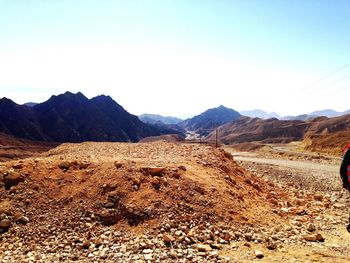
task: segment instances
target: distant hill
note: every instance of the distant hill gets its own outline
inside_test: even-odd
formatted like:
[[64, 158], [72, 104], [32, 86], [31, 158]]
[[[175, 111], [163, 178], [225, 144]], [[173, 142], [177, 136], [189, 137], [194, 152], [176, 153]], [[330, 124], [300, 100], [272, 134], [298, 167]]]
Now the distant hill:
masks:
[[323, 116], [330, 118], [341, 116], [348, 114], [350, 114], [350, 110], [342, 112], [340, 112], [330, 109], [321, 110], [295, 116], [290, 115], [286, 116], [282, 116], [275, 112], [271, 112], [269, 113], [263, 110], [257, 109], [249, 111], [241, 111], [240, 114], [244, 116], [263, 119], [276, 118], [282, 120], [301, 120], [305, 121], [307, 120], [311, 120], [318, 117]]
[[315, 118], [323, 116], [326, 117], [330, 118], [337, 117], [345, 115], [350, 114], [350, 110], [342, 112], [340, 112], [330, 109], [325, 109], [327, 110], [314, 111], [309, 113], [296, 116], [285, 116], [279, 119], [288, 120], [311, 120]]
[[[255, 142], [257, 141], [267, 143], [275, 143], [288, 142], [302, 139], [307, 126], [304, 121], [293, 120], [289, 121], [283, 120], [283, 121], [273, 118], [265, 120], [258, 118], [243, 117], [238, 120], [233, 121], [223, 125], [218, 128], [219, 132], [219, 138], [221, 142], [227, 144], [238, 143]], [[215, 139], [215, 134], [213, 131], [206, 139], [211, 141]]]
[[321, 116], [330, 117], [328, 118], [336, 117], [346, 114], [346, 112], [340, 112], [330, 109], [325, 109], [327, 110], [315, 111], [310, 113], [307, 115], [314, 116]]
[[167, 116], [163, 116], [156, 114], [147, 114], [147, 113], [138, 116], [140, 120], [146, 123], [154, 124], [160, 122], [164, 124], [177, 124], [184, 120], [181, 119], [176, 117]]
[[21, 138], [44, 141], [63, 142], [104, 141], [118, 141], [125, 142], [130, 141], [135, 142], [143, 138], [150, 136], [156, 136], [164, 134], [179, 133], [179, 132], [169, 128], [161, 128], [141, 122], [138, 117], [130, 114], [123, 107], [118, 104], [109, 96], [99, 96], [89, 100], [80, 92], [76, 94], [68, 92], [57, 96], [52, 96], [49, 100], [31, 107], [19, 105], [8, 99], [4, 98], [0, 100], [0, 132], [12, 135]]
[[225, 107], [221, 105], [220, 107], [210, 109], [192, 118], [185, 120], [178, 125], [189, 131], [194, 131], [199, 132], [200, 130], [202, 134], [209, 134], [212, 130], [221, 125], [231, 121], [239, 119], [242, 116], [238, 112], [232, 109]]
[[263, 119], [276, 118], [281, 118], [281, 117], [278, 113], [274, 112], [271, 112], [269, 113], [265, 111], [258, 109], [254, 109], [256, 110], [246, 111], [241, 111], [240, 113], [241, 115], [250, 117], [255, 118], [255, 117]]
[[[341, 133], [350, 133], [350, 114], [333, 118], [321, 117], [316, 117], [310, 120], [279, 120], [275, 118], [265, 120], [257, 118], [243, 117], [238, 120], [233, 121], [218, 127], [219, 133], [219, 138], [222, 143], [229, 144], [252, 142], [273, 143], [283, 143], [302, 140], [306, 138], [312, 138], [314, 144], [318, 146], [322, 144], [316, 141], [322, 138], [322, 143], [326, 142], [326, 138], [335, 138], [334, 134]], [[213, 132], [207, 136], [206, 140], [215, 140], [215, 132]], [[347, 142], [343, 141], [341, 144], [342, 147]], [[312, 145], [309, 140], [307, 145]], [[329, 140], [328, 145], [332, 144]], [[323, 135], [321, 136], [314, 136], [316, 135]]]

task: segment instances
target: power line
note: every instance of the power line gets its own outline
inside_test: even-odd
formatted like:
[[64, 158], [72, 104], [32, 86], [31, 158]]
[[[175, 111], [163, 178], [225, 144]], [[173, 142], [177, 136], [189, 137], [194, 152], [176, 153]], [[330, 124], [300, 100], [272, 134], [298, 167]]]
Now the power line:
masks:
[[333, 75], [346, 68], [350, 66], [350, 64], [346, 64], [337, 69], [331, 72], [319, 79], [315, 81], [303, 88], [303, 90], [307, 89], [322, 81], [327, 78]]
[[331, 92], [325, 95], [326, 96], [332, 96], [342, 92], [346, 90], [350, 89], [350, 86], [343, 88], [333, 92]]
[[336, 81], [333, 81], [324, 86], [317, 88], [311, 91], [312, 92], [317, 92], [333, 85], [350, 77], [350, 75], [347, 75], [343, 77], [335, 80]]
[[[350, 66], [350, 63], [349, 63], [342, 66], [331, 72], [319, 79], [315, 81], [301, 89], [295, 94], [297, 99], [300, 98], [304, 97], [308, 89], [310, 89], [310, 88], [333, 75]], [[348, 76], [343, 77], [332, 82], [320, 88], [317, 88], [313, 90], [311, 90], [311, 93], [313, 93], [317, 91], [330, 86], [340, 81], [349, 77], [350, 75], [346, 75]], [[311, 95], [309, 91], [309, 95]]]

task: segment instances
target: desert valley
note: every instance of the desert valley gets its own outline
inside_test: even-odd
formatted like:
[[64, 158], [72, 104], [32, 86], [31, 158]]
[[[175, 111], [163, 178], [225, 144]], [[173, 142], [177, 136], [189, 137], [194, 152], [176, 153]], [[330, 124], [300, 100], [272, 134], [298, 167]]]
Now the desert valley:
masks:
[[343, 148], [349, 141], [350, 114], [335, 117], [315, 116], [301, 120], [297, 119], [282, 120], [275, 118], [264, 119], [244, 116], [233, 110], [220, 105], [188, 120], [151, 115], [135, 116], [130, 114], [110, 97], [102, 95], [89, 100], [81, 93], [66, 92], [39, 104], [19, 105], [7, 98], [0, 101], [0, 262], [263, 262], [349, 262], [350, 235], [346, 230], [348, 212], [348, 194], [342, 187], [339, 175], [339, 168]]
[[265, 0], [76, 0], [0, 0], [0, 263], [249, 263], [253, 262], [282, 263], [350, 263], [350, 67], [349, 0]]

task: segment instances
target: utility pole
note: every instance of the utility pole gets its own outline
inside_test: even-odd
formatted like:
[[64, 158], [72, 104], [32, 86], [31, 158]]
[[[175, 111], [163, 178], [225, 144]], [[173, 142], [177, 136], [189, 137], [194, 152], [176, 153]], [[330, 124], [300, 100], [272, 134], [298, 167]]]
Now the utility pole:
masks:
[[216, 128], [216, 147], [218, 147], [218, 128]]
[[202, 132], [201, 128], [199, 131], [199, 135], [200, 143], [201, 145]]

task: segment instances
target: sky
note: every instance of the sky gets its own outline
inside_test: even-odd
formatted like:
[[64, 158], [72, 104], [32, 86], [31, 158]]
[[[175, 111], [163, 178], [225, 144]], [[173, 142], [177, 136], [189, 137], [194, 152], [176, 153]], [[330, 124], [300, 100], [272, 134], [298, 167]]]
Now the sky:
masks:
[[341, 111], [350, 109], [350, 18], [350, 1], [345, 0], [141, 0], [0, 0], [0, 97], [7, 97], [20, 104], [27, 102], [42, 102], [66, 91], [81, 92], [90, 98], [102, 94], [109, 95], [132, 114], [155, 113], [185, 118], [195, 115], [209, 108], [224, 105], [239, 111], [257, 109], [277, 112], [282, 115], [296, 115], [329, 108]]

